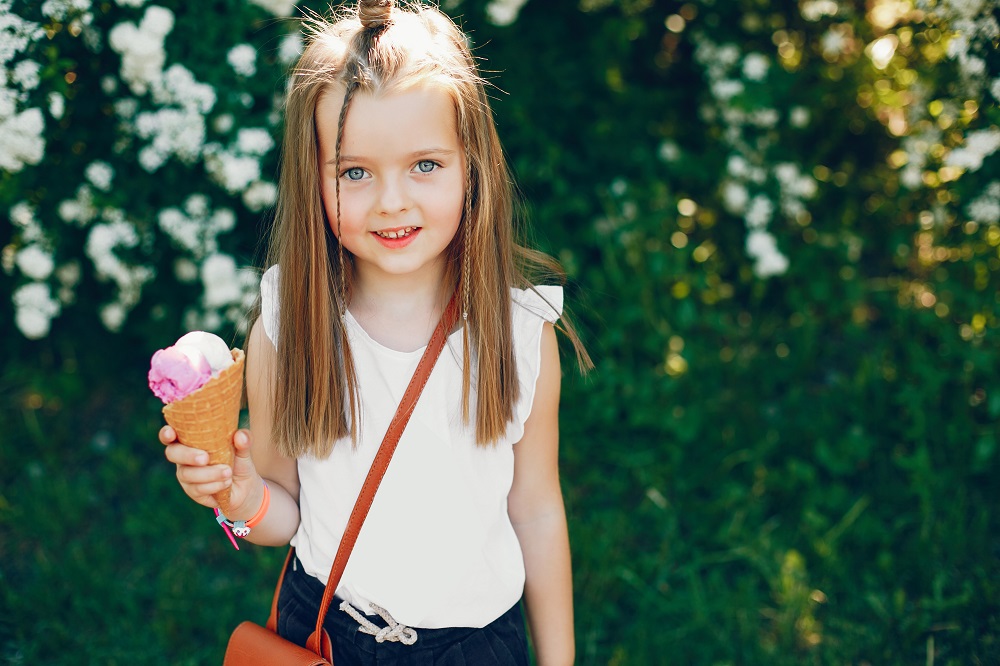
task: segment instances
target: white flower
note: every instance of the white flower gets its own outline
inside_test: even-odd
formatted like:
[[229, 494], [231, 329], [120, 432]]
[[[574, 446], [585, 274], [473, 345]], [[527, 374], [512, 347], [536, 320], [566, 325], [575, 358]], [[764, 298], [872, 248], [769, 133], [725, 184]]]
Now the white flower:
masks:
[[900, 173], [900, 180], [904, 187], [913, 190], [919, 188], [923, 182], [922, 177], [922, 171], [919, 165], [910, 163], [903, 168]]
[[800, 106], [792, 107], [789, 117], [789, 121], [792, 126], [799, 129], [804, 128], [807, 126], [810, 120], [810, 112], [806, 107]]
[[90, 223], [97, 215], [97, 210], [93, 202], [93, 195], [92, 191], [88, 185], [84, 184], [78, 188], [75, 199], [67, 200], [60, 203], [57, 210], [59, 216], [65, 223], [74, 223], [82, 227]]
[[227, 61], [236, 73], [242, 76], [248, 77], [253, 76], [256, 72], [256, 60], [257, 54], [255, 48], [248, 44], [240, 44], [230, 49], [227, 55]]
[[26, 202], [22, 201], [11, 207], [9, 214], [11, 221], [22, 227], [27, 227], [35, 223], [35, 217], [34, 219], [35, 209], [31, 205]]
[[750, 166], [747, 160], [741, 155], [734, 154], [729, 157], [727, 161], [727, 170], [730, 175], [737, 178], [741, 178], [747, 176]]
[[[108, 314], [101, 313], [102, 320], [110, 330], [117, 331], [127, 311], [139, 301], [143, 285], [155, 276], [155, 272], [147, 266], [130, 265], [121, 259], [116, 252], [119, 248], [127, 250], [138, 247], [141, 241], [135, 227], [127, 220], [123, 211], [115, 209], [104, 209], [103, 214], [104, 222], [93, 226], [85, 244], [84, 251], [94, 264], [96, 274], [99, 279], [114, 282], [117, 288], [117, 292], [115, 302], [106, 306]], [[117, 311], [117, 307], [121, 307], [121, 317], [113, 316]]]
[[12, 81], [21, 87], [25, 91], [29, 91], [34, 89], [38, 86], [40, 81], [39, 74], [41, 67], [40, 63], [30, 60], [25, 60], [18, 63], [13, 70]]
[[738, 182], [732, 181], [727, 181], [723, 187], [723, 204], [728, 211], [733, 214], [742, 214], [746, 209], [747, 204], [749, 200], [749, 195], [746, 187]]
[[1000, 223], [1000, 181], [993, 181], [980, 196], [973, 200], [967, 205], [965, 210], [969, 218], [983, 224], [996, 224]]
[[[140, 113], [136, 119], [136, 131], [141, 138], [153, 140], [147, 148], [152, 148], [160, 159], [160, 164], [171, 155], [175, 155], [184, 163], [191, 164], [201, 155], [205, 136], [205, 125], [203, 116], [195, 112], [173, 108], [162, 108], [157, 111]], [[151, 171], [160, 166], [149, 156], [149, 165], [155, 165], [154, 169], [148, 169], [144, 160], [143, 167]]]
[[670, 163], [676, 161], [680, 156], [680, 149], [676, 142], [670, 140], [666, 140], [661, 143], [658, 153], [659, 157], [662, 161]]
[[751, 120], [755, 126], [767, 129], [776, 126], [779, 120], [779, 115], [776, 109], [763, 108], [759, 108], [754, 110], [751, 116]]
[[301, 55], [303, 48], [303, 41], [301, 32], [295, 31], [283, 37], [279, 45], [278, 53], [278, 57], [281, 62], [287, 64], [293, 62]]
[[829, 58], [836, 58], [845, 52], [849, 44], [845, 31], [837, 28], [831, 27], [820, 37], [820, 47], [824, 55]]
[[244, 191], [250, 184], [260, 178], [260, 164], [256, 158], [239, 155], [224, 151], [219, 151], [206, 156], [205, 162], [207, 170], [212, 179], [233, 194]]
[[981, 167], [985, 158], [991, 155], [1000, 148], [1000, 128], [993, 127], [969, 133], [966, 137], [966, 143], [964, 147], [952, 150], [944, 159], [944, 164], [965, 169], [969, 171], [976, 171]]
[[12, 294], [12, 300], [16, 309], [15, 323], [24, 336], [30, 339], [40, 339], [49, 334], [51, 319], [59, 313], [61, 308], [59, 302], [52, 297], [50, 288], [48, 284], [39, 282], [31, 282], [20, 287]]
[[287, 16], [291, 15], [295, 7], [295, 0], [251, 0], [252, 3], [265, 9], [276, 16]]
[[255, 128], [240, 129], [237, 135], [236, 145], [239, 152], [246, 155], [259, 157], [264, 155], [274, 147], [274, 141], [270, 134], [267, 130]]
[[74, 260], [67, 263], [59, 267], [56, 271], [56, 276], [60, 283], [65, 288], [72, 288], [79, 282], [82, 272], [79, 262]]
[[134, 98], [122, 98], [115, 101], [113, 105], [116, 113], [121, 119], [127, 121], [132, 120], [138, 111], [138, 101]]
[[234, 127], [234, 119], [232, 114], [222, 114], [216, 117], [213, 122], [213, 127], [215, 131], [221, 134], [227, 133]]
[[42, 14], [60, 21], [67, 19], [71, 13], [87, 12], [91, 8], [91, 4], [90, 0], [46, 0], [41, 7]]
[[104, 305], [101, 309], [99, 315], [102, 322], [109, 331], [116, 332], [120, 331], [127, 315], [127, 311], [123, 303], [116, 302]]
[[277, 197], [277, 189], [274, 183], [263, 181], [256, 181], [249, 186], [243, 194], [242, 198], [245, 206], [252, 212], [259, 212], [265, 208], [274, 204]]
[[51, 275], [54, 268], [54, 261], [51, 254], [42, 249], [38, 244], [31, 244], [21, 249], [16, 255], [15, 261], [18, 268], [24, 275], [34, 280], [45, 280]]
[[764, 194], [757, 194], [750, 202], [745, 215], [745, 222], [748, 229], [754, 230], [765, 229], [770, 222], [774, 211], [774, 205]]
[[712, 82], [711, 87], [713, 96], [722, 101], [727, 101], [731, 98], [740, 94], [744, 91], [744, 85], [741, 81], [735, 80], [720, 80]]
[[236, 216], [234, 212], [227, 208], [221, 208], [215, 212], [209, 220], [208, 229], [214, 235], [224, 232], [228, 232], [235, 228], [236, 220]]
[[50, 115], [55, 119], [59, 120], [63, 117], [65, 110], [65, 98], [59, 92], [51, 92], [48, 96], [48, 107]]
[[765, 55], [758, 53], [751, 53], [744, 58], [743, 65], [743, 74], [746, 79], [753, 81], [762, 81], [766, 76], [770, 65], [770, 61]]
[[159, 169], [166, 161], [167, 156], [152, 146], [147, 146], [140, 151], [138, 158], [141, 167], [148, 172], [152, 173]]
[[138, 26], [132, 23], [124, 22], [117, 25], [111, 30], [108, 37], [111, 48], [122, 55], [121, 76], [129, 85], [133, 92], [138, 95], [144, 94], [150, 86], [160, 79], [166, 55], [163, 46], [165, 36], [172, 30], [174, 22], [174, 14], [164, 7], [152, 6], [147, 9], [141, 22]]
[[833, 16], [837, 14], [839, 10], [838, 3], [834, 0], [804, 0], [800, 6], [800, 10], [803, 17], [808, 21], [816, 22], [826, 16]]
[[740, 54], [739, 48], [732, 44], [727, 44], [720, 47], [715, 54], [720, 64], [726, 67], [729, 67], [733, 65], [738, 61]]
[[990, 86], [990, 92], [994, 99], [1000, 101], [1000, 76], [999, 78], [994, 79]]
[[0, 121], [0, 168], [12, 172], [18, 172], [27, 164], [34, 165], [40, 161], [44, 153], [45, 141], [42, 135], [44, 128], [44, 119], [39, 108], [31, 108]]
[[98, 189], [106, 192], [110, 190], [112, 180], [114, 176], [114, 170], [108, 163], [101, 161], [95, 161], [86, 167], [85, 172], [85, 177]]
[[242, 295], [235, 262], [231, 256], [222, 254], [213, 254], [206, 258], [201, 267], [201, 276], [204, 288], [203, 297], [203, 303], [206, 308], [217, 308], [240, 302]]
[[986, 62], [981, 58], [974, 56], [970, 56], [961, 60], [960, 61], [960, 66], [964, 74], [968, 77], [976, 77], [985, 73], [986, 69]]
[[973, 201], [967, 206], [966, 211], [971, 219], [981, 223], [990, 224], [996, 224], [1000, 223], [1000, 201], [993, 199], [988, 199], [980, 198]]
[[183, 257], [177, 259], [174, 264], [174, 272], [178, 280], [184, 283], [192, 283], [196, 281], [198, 277], [198, 266], [192, 261]]
[[790, 196], [802, 198], [812, 198], [815, 194], [817, 190], [815, 180], [808, 176], [802, 175], [797, 164], [789, 163], [780, 163], [774, 167], [774, 173], [782, 188], [782, 192]]
[[748, 233], [746, 240], [746, 253], [755, 260], [754, 271], [758, 277], [765, 278], [785, 273], [788, 267], [788, 259], [778, 250], [775, 237], [766, 231], [754, 230]]
[[972, 19], [982, 10], [983, 0], [944, 0], [943, 4], [947, 5], [950, 10], [955, 12], [963, 18], [967, 19]]
[[193, 194], [187, 198], [184, 204], [185, 213], [193, 218], [205, 218], [209, 212], [209, 200], [207, 196], [202, 194]]
[[516, 21], [521, 10], [527, 0], [491, 0], [486, 8], [487, 14], [491, 23], [498, 26], [506, 26], [510, 25]]
[[0, 72], [14, 56], [28, 48], [30, 44], [41, 39], [45, 34], [39, 24], [27, 21], [10, 11], [10, 0], [0, 1]]
[[753, 267], [754, 273], [760, 278], [768, 278], [777, 275], [782, 275], [787, 272], [790, 261], [778, 250], [758, 258]]
[[178, 245], [196, 256], [200, 256], [203, 244], [203, 237], [199, 223], [187, 217], [179, 210], [175, 208], [168, 208], [161, 211], [158, 218], [160, 228]]
[[211, 85], [198, 82], [190, 71], [182, 65], [174, 64], [164, 72], [163, 77], [153, 85], [153, 99], [160, 105], [175, 105], [190, 113], [207, 114], [213, 108], [217, 98], [215, 90]]
[[115, 0], [119, 6], [136, 8], [140, 7], [144, 4], [146, 0]]

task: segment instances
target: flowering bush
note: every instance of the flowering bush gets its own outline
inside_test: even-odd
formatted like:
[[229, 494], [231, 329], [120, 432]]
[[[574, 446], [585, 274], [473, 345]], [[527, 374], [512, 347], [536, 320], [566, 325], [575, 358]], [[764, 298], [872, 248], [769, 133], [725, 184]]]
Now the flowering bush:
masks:
[[[272, 20], [269, 12], [291, 13], [291, 3], [229, 3], [224, 39], [245, 34], [261, 44], [236, 43], [215, 59], [212, 45], [189, 43], [186, 37], [201, 18], [183, 3], [168, 7], [136, 0], [98, 7], [85, 0], [47, 0], [44, 4], [0, 2], [4, 74], [0, 110], [0, 162], [5, 170], [0, 199], [15, 232], [3, 251], [3, 271], [13, 279], [12, 301], [16, 326], [25, 338], [46, 338], [60, 314], [69, 307], [95, 313], [109, 332], [121, 331], [136, 308], [146, 303], [141, 316], [161, 323], [183, 312], [169, 327], [218, 329], [244, 325], [244, 313], [255, 297], [257, 277], [247, 267], [256, 239], [250, 234], [234, 234], [239, 219], [245, 227], [274, 202], [275, 134], [278, 127], [282, 71], [297, 55], [302, 39], [293, 24]], [[196, 290], [177, 291], [177, 285], [194, 285]]]
[[[1000, 643], [1000, 601], [995, 582], [1000, 487], [995, 482], [1000, 395], [996, 335], [1000, 310], [1000, 11], [993, 0], [730, 0], [442, 0], [484, 57], [500, 131], [543, 247], [559, 257], [570, 276], [569, 301], [599, 366], [593, 378], [564, 380], [563, 468], [574, 549], [579, 663], [707, 663], [989, 663]], [[266, 606], [273, 570], [213, 553], [214, 534], [191, 527], [196, 508], [163, 512], [174, 486], [150, 440], [158, 421], [137, 363], [185, 329], [243, 331], [274, 200], [284, 78], [302, 45], [291, 0], [219, 0], [208, 5], [174, 0], [0, 0], [0, 316], [11, 355], [0, 369], [0, 423], [11, 424], [0, 447], [0, 530], [11, 524], [23, 539], [0, 539], [1, 574], [16, 585], [0, 602], [26, 600], [16, 632], [0, 621], [0, 655], [15, 664], [39, 660], [53, 648], [30, 632], [73, 607], [80, 635], [116, 636], [115, 649], [98, 643], [77, 646], [85, 662], [134, 651], [144, 663], [214, 662], [234, 622]], [[112, 544], [77, 539], [69, 563], [60, 561], [64, 522], [123, 525]], [[185, 556], [150, 554], [145, 541], [166, 519]], [[131, 623], [139, 612], [156, 618], [154, 642], [138, 646]], [[53, 593], [82, 580], [117, 580], [114, 596], [95, 583], [81, 595]], [[4, 490], [56, 512], [7, 503]], [[123, 618], [114, 628], [85, 625], [91, 617]], [[91, 605], [110, 596], [123, 606], [114, 614]], [[118, 356], [133, 364], [119, 374], [104, 358]], [[51, 484], [67, 464], [74, 480]]]

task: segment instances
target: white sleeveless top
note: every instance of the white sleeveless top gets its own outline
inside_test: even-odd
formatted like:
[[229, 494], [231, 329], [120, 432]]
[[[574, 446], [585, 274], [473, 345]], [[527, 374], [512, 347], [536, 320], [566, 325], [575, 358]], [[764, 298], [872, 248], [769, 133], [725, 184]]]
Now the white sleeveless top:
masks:
[[[407, 425], [374, 500], [336, 594], [371, 615], [370, 602], [385, 608], [397, 622], [411, 627], [484, 627], [513, 606], [522, 595], [525, 576], [522, 552], [507, 513], [507, 496], [513, 480], [513, 445], [521, 439], [531, 409], [539, 370], [542, 323], [555, 321], [562, 314], [562, 288], [542, 285], [536, 291], [511, 289], [513, 338], [520, 395], [505, 436], [493, 447], [476, 446], [473, 427], [463, 425], [461, 409], [463, 338], [461, 329], [451, 334]], [[346, 324], [358, 378], [362, 411], [359, 446], [353, 448], [349, 437], [337, 442], [327, 459], [305, 456], [298, 459], [301, 522], [291, 542], [307, 573], [325, 583], [351, 511], [393, 414], [424, 350], [402, 352], [389, 349], [372, 339], [348, 312]], [[262, 322], [272, 344], [278, 340], [278, 270], [273, 266], [262, 278]], [[476, 405], [474, 390], [469, 405]]]

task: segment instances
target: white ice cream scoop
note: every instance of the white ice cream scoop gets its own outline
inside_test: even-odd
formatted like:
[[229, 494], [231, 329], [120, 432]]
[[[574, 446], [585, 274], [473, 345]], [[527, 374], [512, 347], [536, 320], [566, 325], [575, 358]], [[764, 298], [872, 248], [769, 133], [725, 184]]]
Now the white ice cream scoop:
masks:
[[179, 347], [184, 346], [190, 346], [199, 349], [208, 361], [212, 369], [212, 374], [217, 375], [222, 370], [233, 364], [232, 354], [229, 347], [222, 338], [214, 334], [202, 331], [193, 331], [184, 335], [176, 341], [175, 345]]

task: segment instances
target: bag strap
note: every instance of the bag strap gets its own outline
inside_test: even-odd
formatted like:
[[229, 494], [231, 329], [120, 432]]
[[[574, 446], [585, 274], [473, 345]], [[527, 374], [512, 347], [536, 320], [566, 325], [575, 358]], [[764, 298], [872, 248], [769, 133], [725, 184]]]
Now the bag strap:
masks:
[[[315, 630], [308, 640], [306, 647], [322, 656], [329, 646], [329, 640], [322, 628], [331, 603], [376, 493], [400, 438], [413, 412], [418, 399], [430, 376], [432, 370], [444, 347], [448, 335], [458, 319], [457, 290], [449, 302], [427, 346], [407, 387], [380, 446], [354, 506], [334, 560], [321, 603]], [[276, 627], [276, 602], [271, 605]], [[286, 568], [291, 555], [286, 560]]]

